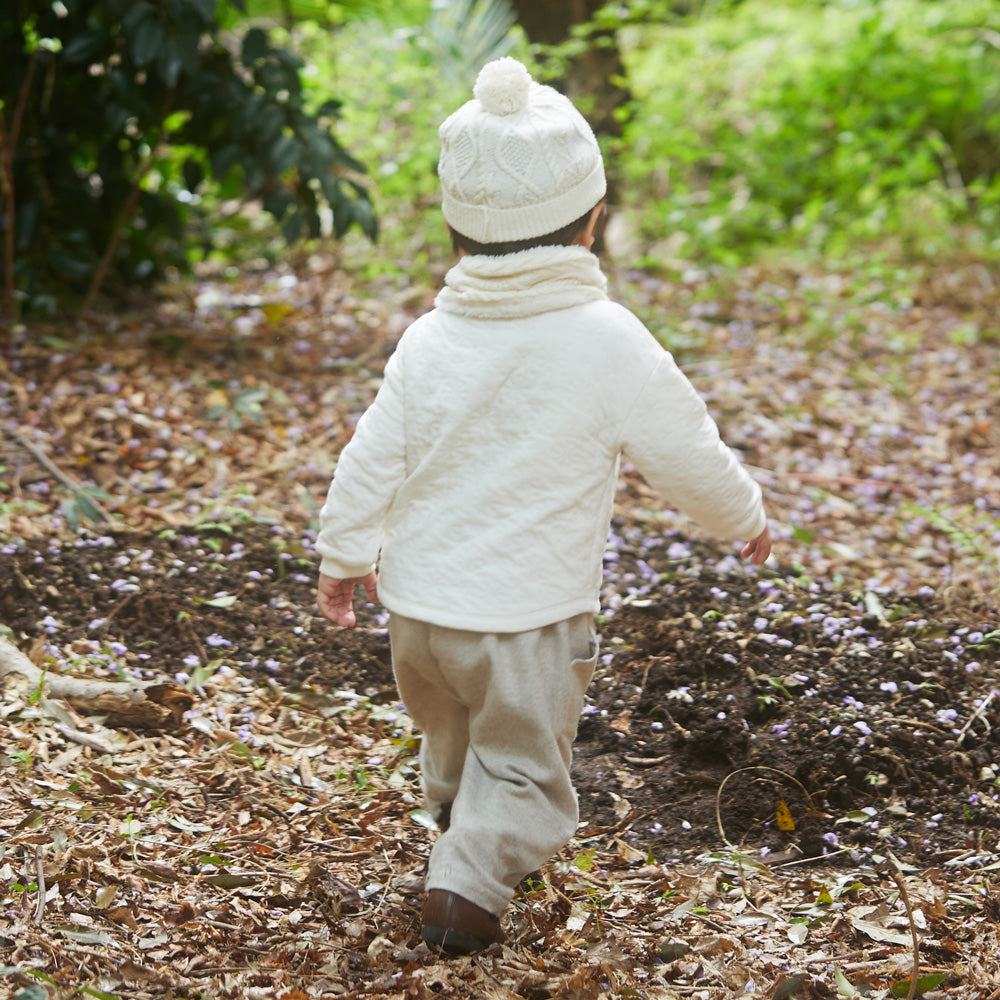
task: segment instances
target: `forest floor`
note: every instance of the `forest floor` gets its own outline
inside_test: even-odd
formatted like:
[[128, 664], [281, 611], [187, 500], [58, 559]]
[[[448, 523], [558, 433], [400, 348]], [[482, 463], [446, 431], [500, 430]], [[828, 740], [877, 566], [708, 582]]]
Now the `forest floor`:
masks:
[[196, 703], [175, 728], [140, 731], [44, 696], [9, 690], [0, 706], [0, 995], [195, 998], [419, 997], [668, 998], [907, 996], [916, 960], [915, 992], [976, 1000], [1000, 998], [1000, 620], [1000, 447], [997, 283], [979, 263], [824, 272], [787, 266], [727, 273], [612, 273], [612, 290], [667, 341], [764, 489], [776, 536], [775, 558], [758, 571], [662, 505], [627, 465], [606, 554], [601, 663], [580, 723], [574, 767], [582, 818], [572, 845], [524, 882], [505, 919], [508, 942], [474, 958], [443, 960], [419, 942], [420, 887], [434, 826], [420, 807], [416, 773], [419, 742], [393, 688], [383, 609], [362, 608], [357, 629], [338, 632], [315, 612], [315, 519], [338, 452], [374, 391], [396, 338], [434, 295], [384, 279], [361, 290], [329, 259], [304, 259], [281, 271], [205, 276], [123, 314], [18, 334], [1, 364], [0, 624], [19, 648], [54, 675], [165, 680], [188, 689]]

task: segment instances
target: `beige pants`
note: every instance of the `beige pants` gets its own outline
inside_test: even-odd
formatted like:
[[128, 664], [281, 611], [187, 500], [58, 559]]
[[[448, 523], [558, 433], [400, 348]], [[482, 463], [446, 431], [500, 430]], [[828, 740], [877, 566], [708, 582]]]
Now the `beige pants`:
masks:
[[452, 800], [451, 827], [433, 844], [426, 887], [450, 890], [499, 915], [509, 902], [519, 881], [568, 843], [578, 824], [578, 803], [570, 778], [571, 746], [598, 655], [592, 616], [584, 614], [529, 632], [492, 634], [449, 629], [396, 615], [389, 616], [393, 666], [401, 697], [411, 717], [423, 732], [420, 775], [428, 810], [436, 817], [442, 803]]

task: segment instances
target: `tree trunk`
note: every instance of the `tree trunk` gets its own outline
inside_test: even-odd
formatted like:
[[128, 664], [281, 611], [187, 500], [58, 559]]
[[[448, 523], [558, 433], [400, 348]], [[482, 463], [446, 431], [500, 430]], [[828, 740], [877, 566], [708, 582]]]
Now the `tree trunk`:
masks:
[[180, 723], [183, 715], [194, 703], [193, 695], [171, 682], [107, 681], [79, 678], [43, 672], [15, 646], [0, 636], [0, 678], [6, 695], [27, 704], [33, 693], [41, 687], [46, 697], [61, 699], [83, 714], [106, 716], [106, 725], [134, 728], [170, 728]]
[[[594, 32], [587, 50], [571, 62], [563, 87], [566, 95], [582, 108], [597, 134], [621, 136], [621, 124], [615, 112], [630, 99], [630, 93], [624, 83], [625, 69], [614, 31]], [[511, 0], [519, 23], [532, 43], [544, 45], [558, 45], [569, 37], [572, 26], [587, 22], [607, 0]]]

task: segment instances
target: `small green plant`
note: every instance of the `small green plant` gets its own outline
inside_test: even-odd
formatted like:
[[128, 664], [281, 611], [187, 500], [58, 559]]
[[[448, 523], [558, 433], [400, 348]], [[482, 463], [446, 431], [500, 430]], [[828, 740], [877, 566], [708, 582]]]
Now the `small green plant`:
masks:
[[225, 390], [225, 383], [213, 382], [210, 399], [219, 400], [209, 407], [206, 414], [208, 420], [221, 422], [230, 430], [241, 430], [246, 420], [259, 424], [264, 422], [264, 413], [261, 405], [270, 397], [268, 391], [261, 388], [250, 388], [242, 390], [231, 397]]
[[248, 760], [256, 771], [263, 768], [265, 763], [263, 759], [255, 756], [251, 747], [242, 741], [232, 741], [229, 745], [231, 753], [236, 757]]
[[63, 503], [61, 507], [61, 513], [74, 531], [79, 530], [81, 521], [86, 520], [96, 524], [107, 523], [110, 515], [94, 501], [99, 500], [115, 500], [112, 495], [97, 487], [82, 487], [74, 490], [71, 498]]
[[1000, 628], [985, 634], [980, 642], [969, 645], [969, 649], [987, 649], [994, 645], [1000, 646]]
[[122, 824], [119, 829], [119, 835], [127, 840], [129, 844], [131, 856], [134, 864], [138, 864], [136, 849], [136, 839], [142, 830], [142, 824], [137, 820], [133, 819], [131, 813]]
[[921, 517], [948, 539], [953, 551], [958, 557], [980, 563], [990, 568], [991, 576], [996, 577], [1000, 571], [1000, 551], [993, 546], [992, 535], [1000, 529], [1000, 518], [990, 512], [980, 510], [973, 505], [957, 508], [934, 509], [910, 503], [904, 507], [904, 513], [916, 517]]
[[[58, 991], [59, 984], [45, 973], [40, 970], [15, 966], [0, 967], [0, 977], [18, 974], [19, 975], [32, 977], [40, 982], [48, 984]], [[50, 995], [39, 983], [32, 983], [13, 996], [12, 1000], [46, 1000]], [[31, 885], [30, 889], [34, 891], [37, 887]]]
[[119, 994], [114, 994], [91, 987], [81, 987], [77, 990], [81, 994], [93, 997], [97, 1000], [120, 1000]]
[[32, 768], [34, 760], [34, 755], [27, 751], [23, 750], [16, 750], [8, 753], [8, 758], [11, 763], [17, 765], [23, 770], [24, 774], [28, 774]]
[[48, 668], [48, 663], [42, 669], [36, 689], [29, 695], [29, 704], [34, 705], [40, 701], [44, 692], [44, 687], [47, 676]]

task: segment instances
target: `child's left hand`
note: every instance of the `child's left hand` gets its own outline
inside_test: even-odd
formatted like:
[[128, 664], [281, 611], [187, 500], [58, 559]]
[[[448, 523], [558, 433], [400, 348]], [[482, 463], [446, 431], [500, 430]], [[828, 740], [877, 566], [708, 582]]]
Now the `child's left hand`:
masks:
[[360, 585], [364, 587], [369, 601], [377, 603], [376, 573], [370, 572], [364, 576], [344, 579], [336, 579], [321, 573], [319, 579], [317, 601], [318, 608], [325, 617], [339, 626], [349, 628], [355, 626], [356, 618], [353, 608], [353, 594], [355, 586]]
[[766, 561], [771, 553], [772, 543], [769, 527], [765, 526], [764, 531], [759, 535], [746, 544], [741, 553], [743, 557], [749, 559], [756, 565], [763, 565]]

